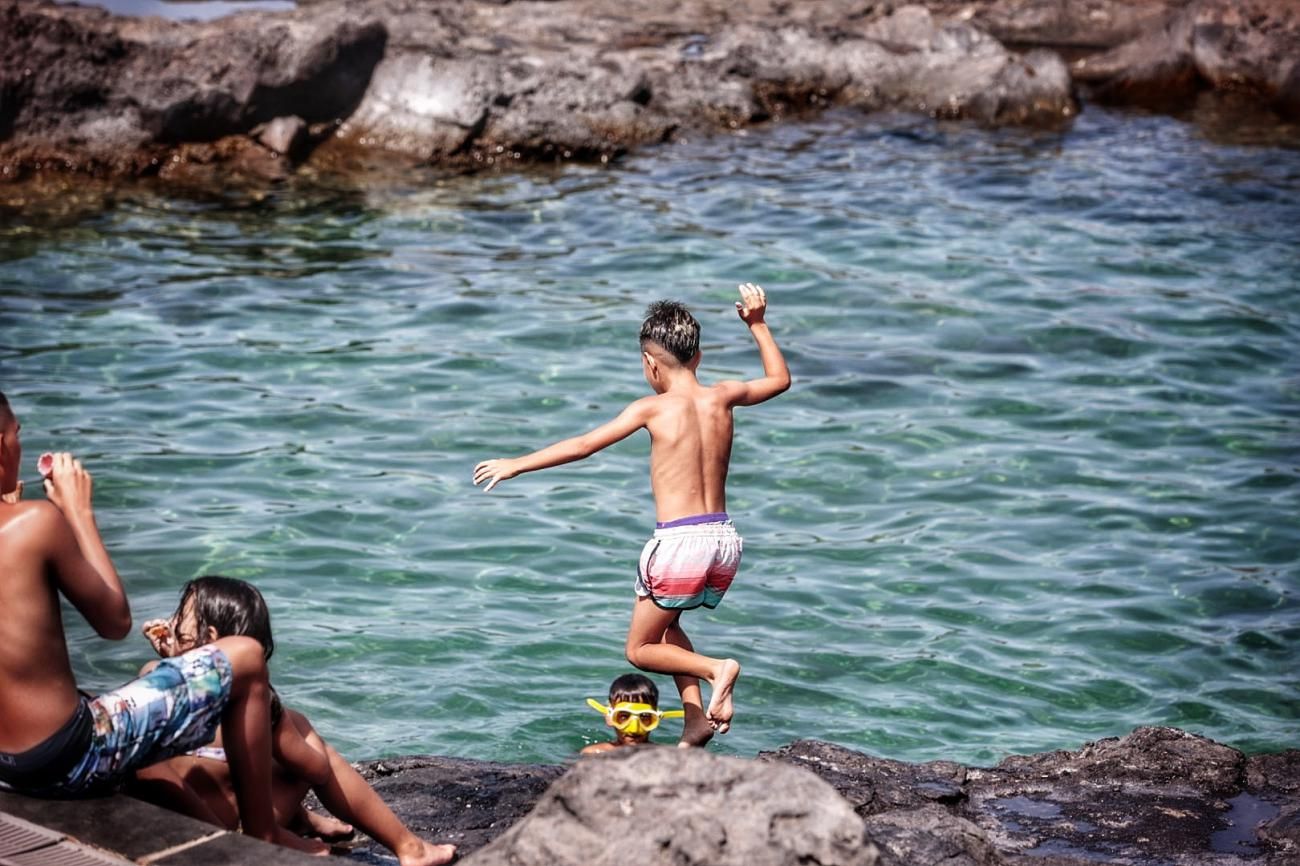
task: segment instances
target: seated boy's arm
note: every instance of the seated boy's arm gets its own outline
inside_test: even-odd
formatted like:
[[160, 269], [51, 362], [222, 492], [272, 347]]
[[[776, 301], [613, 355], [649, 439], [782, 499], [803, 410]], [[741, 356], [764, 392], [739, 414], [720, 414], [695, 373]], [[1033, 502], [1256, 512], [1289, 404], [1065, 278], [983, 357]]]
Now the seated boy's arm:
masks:
[[47, 503], [31, 503], [39, 507], [39, 513], [34, 515], [56, 587], [81, 614], [100, 636], [114, 640], [125, 638], [131, 629], [131, 615], [125, 592], [115, 571], [105, 576], [83, 555], [76, 535], [63, 514]]
[[746, 323], [759, 349], [764, 372], [764, 377], [743, 382], [734, 380], [721, 382], [715, 386], [723, 392], [724, 400], [731, 406], [757, 404], [775, 397], [789, 388], [791, 379], [787, 364], [765, 321], [766, 295], [761, 287], [749, 283], [740, 285], [741, 301], [736, 302], [737, 312], [742, 321]]
[[49, 544], [48, 555], [59, 589], [102, 637], [116, 640], [125, 637], [131, 631], [131, 614], [123, 585], [102, 542], [91, 503], [93, 482], [89, 473], [68, 453], [54, 454], [51, 476], [44, 481], [47, 498], [57, 511], [55, 515], [46, 514], [45, 536]]
[[498, 483], [523, 473], [553, 467], [582, 459], [627, 437], [647, 424], [653, 407], [653, 397], [646, 397], [629, 404], [620, 414], [610, 421], [584, 434], [561, 441], [519, 458], [498, 458], [481, 462], [475, 467], [474, 480], [475, 485], [486, 482], [485, 492], [490, 490]]

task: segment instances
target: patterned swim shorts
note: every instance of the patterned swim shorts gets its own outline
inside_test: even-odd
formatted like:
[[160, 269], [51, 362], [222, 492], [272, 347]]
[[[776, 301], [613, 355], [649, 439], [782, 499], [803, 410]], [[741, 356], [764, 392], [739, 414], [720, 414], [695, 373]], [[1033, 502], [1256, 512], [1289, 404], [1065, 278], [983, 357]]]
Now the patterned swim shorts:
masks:
[[725, 512], [695, 516], [658, 524], [654, 535], [644, 547], [640, 557], [634, 590], [639, 597], [649, 597], [657, 606], [667, 609], [689, 609], [701, 606], [716, 608], [738, 571], [744, 543]]
[[88, 706], [93, 719], [93, 730], [85, 755], [61, 781], [47, 789], [30, 792], [47, 796], [82, 796], [104, 792], [124, 780], [133, 771], [211, 742], [232, 692], [232, 667], [227, 657], [217, 646], [205, 645], [175, 657], [162, 659], [154, 670], [121, 687], [89, 700]]

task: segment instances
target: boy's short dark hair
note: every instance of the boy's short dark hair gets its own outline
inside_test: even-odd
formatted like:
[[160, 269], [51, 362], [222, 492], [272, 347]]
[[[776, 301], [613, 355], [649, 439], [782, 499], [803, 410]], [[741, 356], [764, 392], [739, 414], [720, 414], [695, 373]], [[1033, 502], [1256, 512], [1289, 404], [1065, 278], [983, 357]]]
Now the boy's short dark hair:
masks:
[[647, 342], [653, 342], [667, 351], [682, 364], [688, 363], [699, 351], [700, 335], [700, 324], [683, 303], [669, 300], [659, 300], [648, 306], [640, 332], [640, 342], [643, 349]]
[[611, 684], [609, 690], [609, 701], [611, 706], [619, 702], [642, 703], [657, 708], [659, 696], [657, 686], [646, 676], [634, 672], [617, 677]]
[[241, 580], [220, 576], [203, 576], [190, 581], [183, 588], [178, 609], [179, 614], [191, 599], [198, 632], [202, 636], [210, 625], [220, 637], [245, 635], [256, 639], [263, 646], [266, 659], [271, 659], [274, 649], [269, 610], [261, 593], [251, 584]]
[[0, 391], [0, 418], [6, 417], [7, 415], [12, 414], [12, 410], [8, 400], [4, 393]]

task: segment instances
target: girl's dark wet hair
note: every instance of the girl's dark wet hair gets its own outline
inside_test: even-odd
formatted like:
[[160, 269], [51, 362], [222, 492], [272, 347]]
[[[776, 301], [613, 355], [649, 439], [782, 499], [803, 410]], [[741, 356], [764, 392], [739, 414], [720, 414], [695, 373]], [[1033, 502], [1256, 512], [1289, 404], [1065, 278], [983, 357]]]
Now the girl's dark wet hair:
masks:
[[659, 697], [657, 686], [646, 676], [634, 673], [630, 673], [619, 676], [611, 684], [609, 690], [609, 702], [611, 706], [619, 702], [644, 703], [657, 709]]
[[700, 324], [683, 303], [667, 300], [653, 302], [648, 308], [640, 332], [640, 341], [643, 351], [647, 342], [655, 343], [667, 351], [682, 364], [688, 363], [699, 351], [700, 335]]
[[193, 601], [193, 610], [199, 635], [203, 635], [210, 625], [219, 637], [236, 636], [254, 637], [263, 646], [266, 658], [270, 659], [274, 651], [270, 614], [263, 597], [258, 589], [245, 581], [221, 576], [204, 576], [188, 582], [183, 589], [177, 611], [177, 621], [188, 602]]

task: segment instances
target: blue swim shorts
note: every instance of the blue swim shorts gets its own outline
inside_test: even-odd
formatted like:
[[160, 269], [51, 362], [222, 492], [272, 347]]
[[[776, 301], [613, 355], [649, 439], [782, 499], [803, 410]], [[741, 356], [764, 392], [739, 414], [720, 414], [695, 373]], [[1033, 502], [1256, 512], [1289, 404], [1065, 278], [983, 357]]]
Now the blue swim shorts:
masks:
[[222, 650], [208, 644], [172, 658], [162, 659], [152, 671], [119, 688], [88, 700], [78, 714], [88, 711], [91, 718], [83, 754], [59, 780], [35, 788], [14, 786], [28, 794], [51, 797], [72, 797], [96, 795], [112, 790], [134, 771], [212, 742], [232, 691], [232, 667]]

